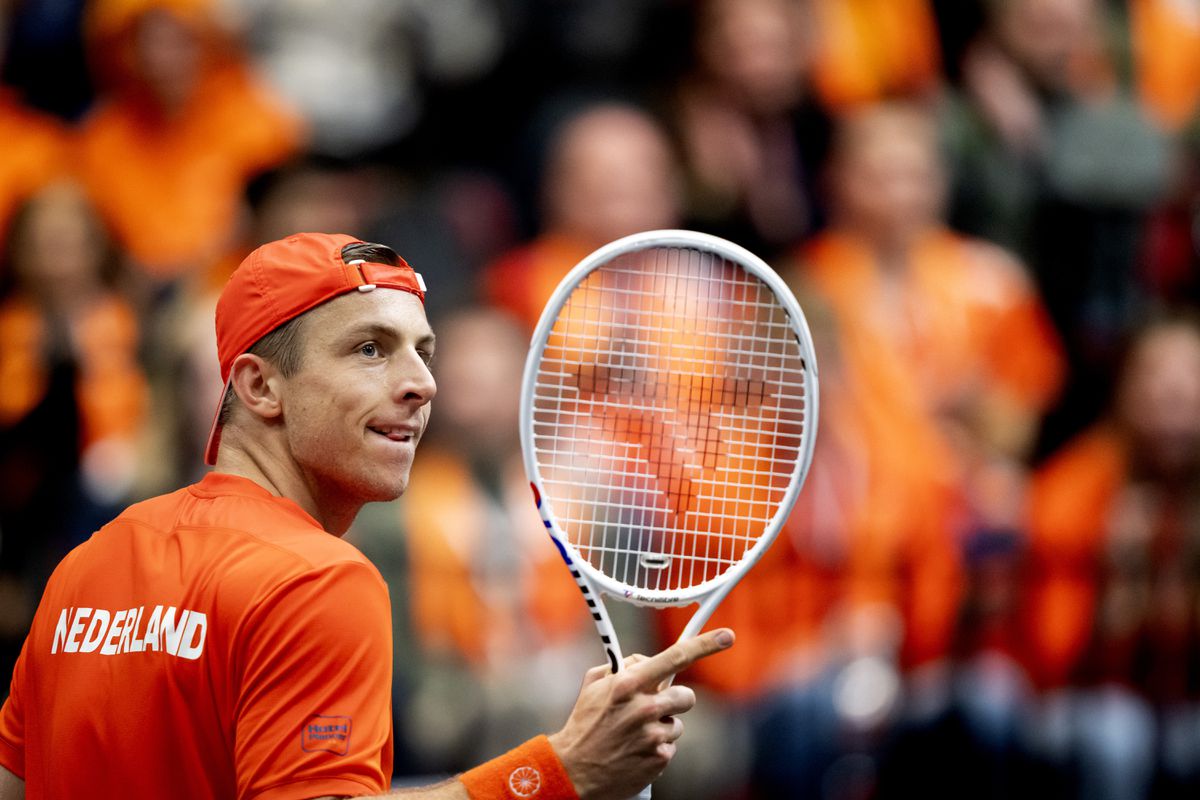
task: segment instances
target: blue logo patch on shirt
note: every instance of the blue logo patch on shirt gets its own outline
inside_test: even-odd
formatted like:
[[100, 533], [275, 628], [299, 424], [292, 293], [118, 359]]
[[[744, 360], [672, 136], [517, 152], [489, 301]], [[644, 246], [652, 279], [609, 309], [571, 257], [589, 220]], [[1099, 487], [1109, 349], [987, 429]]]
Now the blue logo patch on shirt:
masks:
[[324, 751], [344, 756], [348, 752], [352, 725], [352, 718], [348, 716], [314, 715], [307, 720], [302, 729], [301, 742], [302, 749], [307, 752]]

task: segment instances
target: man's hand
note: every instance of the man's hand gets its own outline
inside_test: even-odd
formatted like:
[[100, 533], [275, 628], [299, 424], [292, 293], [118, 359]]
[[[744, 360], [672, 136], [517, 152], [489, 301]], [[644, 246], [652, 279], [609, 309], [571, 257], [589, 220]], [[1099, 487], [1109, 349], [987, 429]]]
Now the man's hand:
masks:
[[631, 797], [661, 774], [676, 752], [675, 742], [683, 732], [682, 722], [674, 717], [694, 707], [696, 695], [686, 686], [662, 686], [668, 679], [705, 657], [730, 647], [735, 638], [729, 629], [718, 629], [676, 644], [649, 658], [637, 655], [628, 658], [622, 671], [613, 675], [606, 665], [588, 670], [579, 697], [564, 728], [548, 737], [582, 800], [622, 800]]

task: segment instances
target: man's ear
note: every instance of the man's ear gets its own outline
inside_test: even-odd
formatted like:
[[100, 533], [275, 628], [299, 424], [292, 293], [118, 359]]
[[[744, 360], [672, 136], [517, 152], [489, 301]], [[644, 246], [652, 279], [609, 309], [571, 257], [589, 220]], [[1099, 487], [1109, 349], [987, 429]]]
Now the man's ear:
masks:
[[245, 352], [237, 357], [231, 367], [230, 377], [231, 385], [241, 404], [252, 413], [264, 420], [279, 417], [282, 412], [282, 404], [279, 392], [281, 375], [275, 366], [259, 356]]

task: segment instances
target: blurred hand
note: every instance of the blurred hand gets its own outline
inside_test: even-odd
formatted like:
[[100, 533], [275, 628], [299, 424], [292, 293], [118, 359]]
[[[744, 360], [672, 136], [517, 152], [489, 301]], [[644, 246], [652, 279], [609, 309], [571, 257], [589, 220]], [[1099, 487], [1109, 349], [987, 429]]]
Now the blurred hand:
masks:
[[978, 42], [968, 50], [963, 62], [963, 80], [965, 88], [984, 117], [1010, 149], [1022, 154], [1036, 154], [1043, 149], [1045, 134], [1041, 108], [1035, 92], [1016, 64], [998, 48], [987, 42]]
[[732, 630], [718, 629], [673, 645], [652, 657], [632, 656], [625, 661], [625, 670], [612, 674], [606, 665], [588, 670], [577, 702], [564, 728], [549, 738], [582, 800], [623, 800], [633, 796], [662, 773], [676, 752], [676, 743], [684, 728], [676, 716], [694, 707], [696, 697], [690, 688], [677, 685], [663, 686], [672, 677], [701, 659], [730, 647], [734, 640]]

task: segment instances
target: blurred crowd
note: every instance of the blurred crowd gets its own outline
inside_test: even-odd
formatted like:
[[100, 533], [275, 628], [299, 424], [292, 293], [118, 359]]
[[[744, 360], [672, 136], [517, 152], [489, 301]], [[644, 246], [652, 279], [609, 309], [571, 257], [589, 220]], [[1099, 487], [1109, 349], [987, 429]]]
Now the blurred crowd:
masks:
[[[339, 231], [393, 246], [424, 276], [438, 344], [438, 401], [405, 498], [366, 509], [348, 536], [378, 564], [391, 585], [397, 646], [394, 697], [397, 780], [461, 770], [564, 720], [585, 667], [603, 660], [588, 614], [545, 536], [527, 492], [517, 433], [519, 379], [530, 333], [558, 279], [595, 247], [634, 231], [683, 226], [725, 236], [762, 255], [790, 282], [810, 318], [821, 366], [822, 416], [811, 475], [783, 534], [712, 620], [738, 630], [738, 644], [682, 678], [702, 693], [677, 760], [655, 788], [659, 798], [978, 798], [1154, 800], [1200, 796], [1200, 0], [68, 0], [0, 0], [0, 679], [4, 686], [46, 578], [58, 559], [129, 502], [196, 480], [219, 386], [212, 319], [216, 293], [237, 262], [258, 244], [298, 230]], [[626, 651], [657, 649], [677, 635], [693, 609], [658, 612], [611, 608]]]

